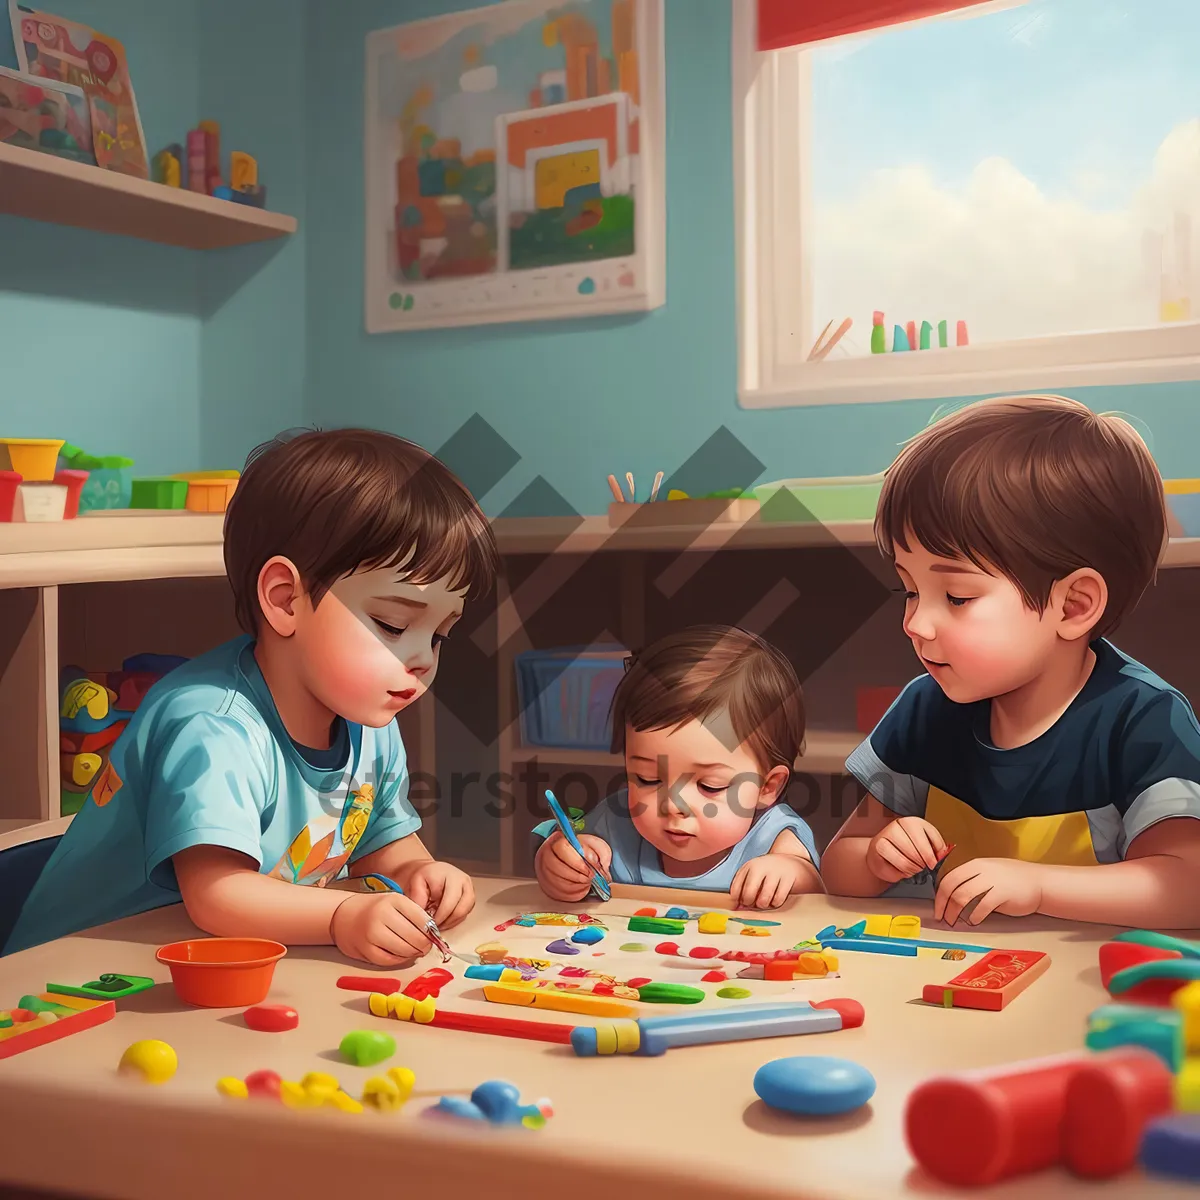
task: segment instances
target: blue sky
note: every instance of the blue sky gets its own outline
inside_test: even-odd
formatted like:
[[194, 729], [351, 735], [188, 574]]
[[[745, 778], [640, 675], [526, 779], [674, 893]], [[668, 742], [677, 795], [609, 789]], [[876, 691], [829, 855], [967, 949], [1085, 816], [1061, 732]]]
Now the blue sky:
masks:
[[1072, 198], [1098, 211], [1126, 208], [1135, 189], [1149, 178], [1154, 152], [1175, 125], [1200, 115], [1200, 0], [1030, 0], [1028, 4], [967, 19], [935, 21], [835, 43], [815, 51], [813, 130], [815, 200], [819, 203], [850, 200], [872, 169], [910, 165], [923, 165], [941, 187], [959, 188], [981, 159], [994, 155], [1008, 159], [1050, 199]]

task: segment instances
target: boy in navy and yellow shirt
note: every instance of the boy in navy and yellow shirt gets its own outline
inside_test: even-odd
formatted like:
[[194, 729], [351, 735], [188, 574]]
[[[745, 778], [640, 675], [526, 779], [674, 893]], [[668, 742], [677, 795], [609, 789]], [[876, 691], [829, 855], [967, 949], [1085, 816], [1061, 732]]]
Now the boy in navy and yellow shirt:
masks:
[[935, 893], [934, 917], [954, 923], [968, 908], [973, 925], [994, 911], [1152, 928], [1200, 926], [1200, 727], [1185, 697], [1106, 640], [1153, 580], [1167, 535], [1162, 481], [1148, 450], [1129, 424], [1059, 397], [1023, 397], [975, 404], [931, 426], [907, 446], [887, 473], [876, 520], [876, 541], [897, 569], [905, 594], [904, 628], [926, 673], [911, 682], [846, 764], [868, 793], [825, 852], [822, 869], [829, 892], [853, 895]]

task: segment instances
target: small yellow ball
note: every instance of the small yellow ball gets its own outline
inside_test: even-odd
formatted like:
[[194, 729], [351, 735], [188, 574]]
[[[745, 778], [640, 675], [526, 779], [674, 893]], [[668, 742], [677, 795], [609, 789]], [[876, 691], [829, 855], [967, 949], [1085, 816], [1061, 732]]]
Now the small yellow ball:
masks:
[[219, 1093], [224, 1097], [244, 1099], [248, 1097], [248, 1090], [244, 1081], [234, 1077], [224, 1077], [219, 1079], [216, 1086]]
[[119, 1066], [120, 1074], [138, 1076], [145, 1082], [156, 1084], [165, 1083], [173, 1077], [178, 1067], [178, 1060], [175, 1050], [165, 1042], [154, 1040], [143, 1040], [130, 1045], [123, 1054]]

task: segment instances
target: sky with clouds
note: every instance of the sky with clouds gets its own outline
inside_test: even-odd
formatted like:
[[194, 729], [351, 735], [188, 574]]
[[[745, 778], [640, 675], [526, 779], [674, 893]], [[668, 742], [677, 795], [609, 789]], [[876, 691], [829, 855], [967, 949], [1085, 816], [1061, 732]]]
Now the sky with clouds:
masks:
[[[830, 43], [813, 51], [812, 172], [815, 331], [849, 314], [856, 321], [843, 352], [866, 352], [873, 309], [885, 310], [888, 332], [895, 323], [966, 319], [974, 342], [1154, 324], [1158, 321], [1160, 233], [1171, 268], [1177, 212], [1191, 216], [1194, 260], [1200, 256], [1200, 0], [1031, 0], [977, 15], [932, 21]], [[1200, 317], [1200, 280], [1189, 278], [1194, 316]]]

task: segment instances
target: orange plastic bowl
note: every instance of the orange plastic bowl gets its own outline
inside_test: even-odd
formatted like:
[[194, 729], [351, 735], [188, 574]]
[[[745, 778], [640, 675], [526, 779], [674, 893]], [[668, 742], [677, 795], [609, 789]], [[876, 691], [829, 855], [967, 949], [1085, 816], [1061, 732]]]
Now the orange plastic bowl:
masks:
[[247, 1007], [261, 1003], [268, 995], [277, 961], [288, 953], [286, 947], [275, 941], [252, 938], [218, 938], [214, 937], [177, 942], [159, 948], [155, 958], [169, 967], [177, 996], [186, 1003], [202, 1007]]

